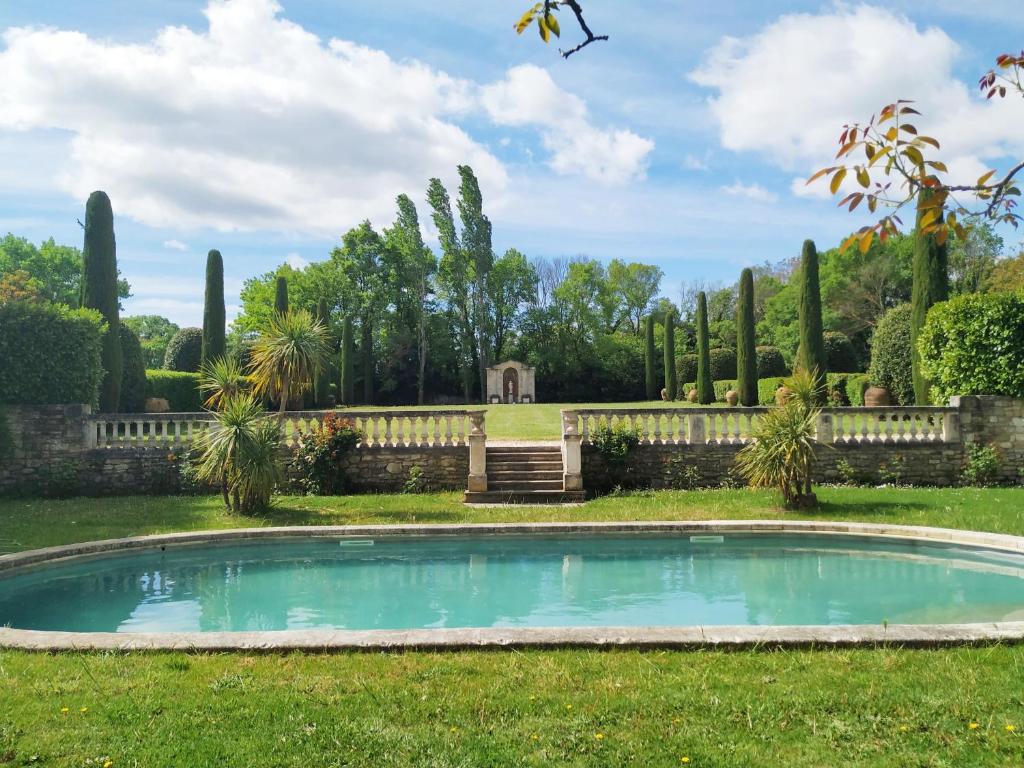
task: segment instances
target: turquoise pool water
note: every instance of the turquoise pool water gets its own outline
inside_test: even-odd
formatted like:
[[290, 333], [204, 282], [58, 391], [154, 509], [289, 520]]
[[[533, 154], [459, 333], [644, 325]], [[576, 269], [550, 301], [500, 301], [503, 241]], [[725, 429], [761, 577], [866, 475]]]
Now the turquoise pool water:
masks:
[[569, 536], [410, 537], [371, 539], [282, 538], [138, 551], [43, 566], [0, 578], [0, 625], [39, 630], [142, 632], [276, 630], [322, 628], [377, 629], [449, 627], [783, 625], [980, 622], [1024, 619], [1024, 557], [987, 550], [849, 536], [790, 534], [733, 534], [714, 536], [616, 534]]

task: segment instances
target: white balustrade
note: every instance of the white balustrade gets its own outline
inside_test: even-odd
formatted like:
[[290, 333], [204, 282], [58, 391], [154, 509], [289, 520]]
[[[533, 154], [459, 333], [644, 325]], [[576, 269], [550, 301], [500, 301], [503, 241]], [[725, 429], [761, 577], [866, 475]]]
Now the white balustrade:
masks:
[[190, 444], [198, 433], [204, 429], [211, 419], [209, 413], [179, 413], [175, 414], [105, 414], [91, 417], [86, 423], [86, 438], [90, 447], [104, 448], [170, 449]]

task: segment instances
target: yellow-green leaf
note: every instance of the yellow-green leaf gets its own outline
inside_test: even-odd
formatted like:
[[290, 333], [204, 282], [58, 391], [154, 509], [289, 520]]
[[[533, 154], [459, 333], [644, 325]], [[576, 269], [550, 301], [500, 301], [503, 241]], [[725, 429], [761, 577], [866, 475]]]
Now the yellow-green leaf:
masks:
[[518, 34], [521, 34], [532, 22], [536, 12], [536, 8], [531, 8], [525, 12], [515, 27]]
[[550, 31], [544, 18], [540, 16], [537, 20], [539, 33], [542, 40], [547, 44], [550, 40]]
[[860, 184], [863, 188], [868, 188], [870, 185], [870, 178], [868, 173], [866, 169], [859, 167], [857, 169], [857, 179]]
[[556, 17], [552, 14], [548, 13], [545, 18], [546, 25], [556, 37], [560, 37], [560, 27]]
[[873, 229], [868, 229], [859, 239], [859, 249], [861, 254], [866, 254], [871, 247], [875, 234]]
[[830, 186], [831, 193], [834, 194], [838, 191], [847, 173], [846, 168], [840, 168], [832, 178]]
[[994, 170], [990, 170], [978, 179], [977, 184], [978, 187], [982, 187], [995, 175], [996, 171]]

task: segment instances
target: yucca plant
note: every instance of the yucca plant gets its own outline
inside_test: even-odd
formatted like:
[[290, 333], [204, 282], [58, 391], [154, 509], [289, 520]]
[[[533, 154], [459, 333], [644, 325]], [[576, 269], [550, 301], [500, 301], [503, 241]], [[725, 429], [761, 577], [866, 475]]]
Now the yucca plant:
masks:
[[218, 409], [225, 400], [244, 391], [247, 381], [239, 363], [234, 357], [225, 356], [204, 362], [199, 373], [199, 389], [207, 397], [203, 405], [207, 408], [213, 410]]
[[196, 444], [199, 455], [197, 474], [199, 478], [208, 482], [219, 484], [225, 505], [230, 511], [249, 513], [266, 507], [280, 476], [278, 451], [281, 438], [281, 427], [276, 421], [268, 418], [262, 405], [250, 394], [234, 394], [223, 399], [210, 427], [199, 434]]
[[282, 418], [290, 400], [311, 389], [320, 369], [327, 364], [328, 344], [327, 332], [324, 326], [306, 310], [274, 313], [267, 327], [253, 345], [249, 368], [256, 395], [276, 398], [279, 403], [279, 413]]
[[820, 410], [814, 405], [820, 396], [817, 372], [796, 372], [787, 385], [790, 393], [785, 402], [769, 410], [760, 420], [752, 435], [754, 441], [743, 448], [737, 456], [737, 469], [754, 488], [779, 488], [786, 507], [807, 507], [816, 505], [816, 498], [812, 490], [812, 472], [816, 442], [816, 424]]

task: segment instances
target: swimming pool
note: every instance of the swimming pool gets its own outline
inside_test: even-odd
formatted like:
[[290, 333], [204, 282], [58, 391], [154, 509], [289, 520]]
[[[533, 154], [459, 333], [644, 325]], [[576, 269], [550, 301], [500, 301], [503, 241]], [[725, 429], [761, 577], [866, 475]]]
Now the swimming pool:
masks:
[[866, 627], [1005, 624], [1024, 620], [1024, 552], [912, 534], [879, 534], [842, 524], [839, 530], [711, 523], [700, 525], [536, 526], [460, 527], [452, 529], [292, 529], [144, 538], [118, 546], [101, 544], [0, 559], [0, 625], [11, 631], [180, 637], [245, 633], [290, 634], [321, 631], [355, 632], [553, 630], [561, 628], [692, 629], [697, 628]]

